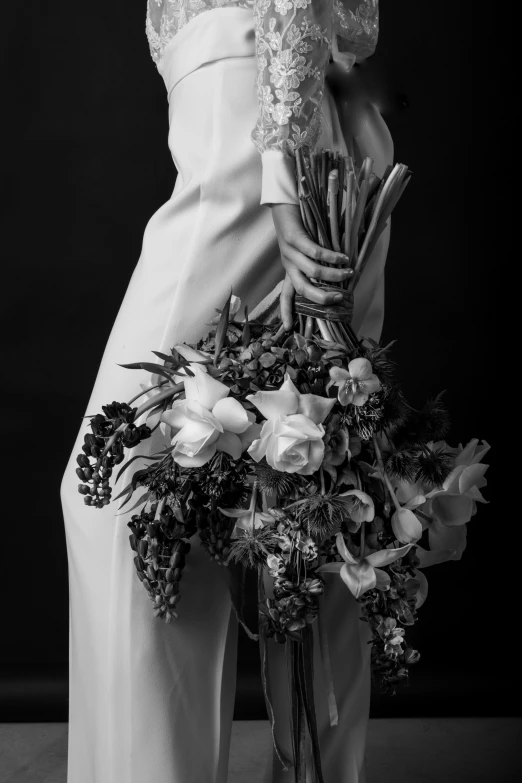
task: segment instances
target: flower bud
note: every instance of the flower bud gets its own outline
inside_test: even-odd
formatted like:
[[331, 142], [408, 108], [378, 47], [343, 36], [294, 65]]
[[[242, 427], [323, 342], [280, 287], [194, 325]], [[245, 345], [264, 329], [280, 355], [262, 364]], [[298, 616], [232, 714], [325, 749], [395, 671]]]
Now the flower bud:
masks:
[[78, 484], [78, 492], [83, 495], [86, 495], [90, 493], [90, 488], [89, 486], [84, 484], [80, 484], [79, 486]]

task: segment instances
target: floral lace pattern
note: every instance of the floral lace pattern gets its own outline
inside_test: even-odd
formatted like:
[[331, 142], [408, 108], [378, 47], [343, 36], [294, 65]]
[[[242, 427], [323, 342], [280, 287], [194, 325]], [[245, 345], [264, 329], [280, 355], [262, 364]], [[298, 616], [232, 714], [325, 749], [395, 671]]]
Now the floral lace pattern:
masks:
[[353, 53], [358, 61], [372, 55], [377, 42], [379, 21], [377, 0], [273, 0], [147, 0], [146, 32], [153, 60], [158, 64], [168, 43], [194, 17], [213, 8], [235, 6], [253, 9], [256, 55], [258, 71], [255, 85], [259, 104], [259, 116], [250, 138], [260, 153], [273, 148], [293, 156], [297, 147], [306, 144], [314, 148], [320, 131], [325, 72], [335, 36], [340, 51]]

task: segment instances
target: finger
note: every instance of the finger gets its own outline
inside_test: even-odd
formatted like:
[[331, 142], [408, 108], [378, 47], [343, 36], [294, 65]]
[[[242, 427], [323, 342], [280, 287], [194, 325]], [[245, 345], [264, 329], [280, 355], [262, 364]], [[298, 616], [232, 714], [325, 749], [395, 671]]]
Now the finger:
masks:
[[287, 274], [283, 283], [282, 290], [280, 296], [280, 303], [282, 320], [285, 331], [289, 331], [292, 329], [294, 318], [294, 297], [295, 291], [290, 278], [288, 274]]
[[329, 267], [316, 263], [294, 247], [289, 246], [285, 248], [285, 258], [289, 261], [308, 277], [333, 282], [340, 282], [350, 278], [353, 274], [353, 270], [345, 268], [343, 269]]
[[321, 289], [315, 286], [298, 270], [294, 268], [287, 271], [291, 280], [294, 290], [311, 301], [318, 304], [339, 304], [344, 298], [342, 293], [328, 292]]
[[314, 242], [304, 232], [296, 234], [292, 238], [292, 243], [294, 247], [309, 258], [324, 263], [333, 264], [337, 266], [349, 263], [349, 258], [345, 255], [322, 247]]

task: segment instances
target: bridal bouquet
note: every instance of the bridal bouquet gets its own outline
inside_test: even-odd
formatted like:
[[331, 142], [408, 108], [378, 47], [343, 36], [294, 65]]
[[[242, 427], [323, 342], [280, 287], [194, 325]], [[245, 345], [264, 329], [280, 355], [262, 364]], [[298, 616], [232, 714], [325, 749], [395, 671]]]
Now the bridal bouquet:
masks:
[[[358, 281], [387, 220], [409, 181], [407, 166], [389, 167], [382, 179], [373, 174], [370, 158], [360, 164], [325, 151], [310, 154], [301, 148], [296, 160], [304, 224], [315, 242], [347, 254], [355, 271], [349, 283], [338, 284], [345, 296], [340, 306], [321, 306], [296, 297], [296, 329], [289, 335], [279, 322], [269, 325], [251, 319], [232, 293], [206, 337], [194, 345], [175, 345], [169, 354], [154, 352], [162, 363], [144, 362], [123, 366], [151, 371], [152, 383], [127, 403], [114, 401], [91, 418], [77, 470], [86, 504], [100, 509], [112, 500], [111, 476], [119, 464], [116, 482], [136, 459], [142, 463], [116, 497], [124, 508], [131, 500], [130, 539], [137, 574], [154, 605], [155, 616], [169, 622], [178, 617], [183, 569], [195, 535], [215, 563], [229, 568], [232, 598], [240, 622], [252, 638], [257, 638], [243, 618], [242, 580], [246, 568], [258, 570], [259, 636], [264, 648], [269, 637], [288, 648], [296, 782], [305, 781], [305, 727], [310, 737], [315, 778], [323, 783], [313, 692], [313, 626], [317, 625], [327, 671], [328, 647], [318, 599], [328, 601], [323, 574], [335, 572], [360, 604], [362, 618], [371, 629], [373, 677], [392, 692], [420, 656], [406, 638], [427, 595], [426, 567], [461, 557], [466, 545], [466, 527], [482, 498], [487, 444], [472, 440], [465, 446], [448, 446], [449, 416], [440, 395], [416, 409], [404, 397], [389, 348], [355, 334], [350, 324]], [[124, 463], [125, 450], [134, 448], [160, 428], [163, 449], [135, 453]], [[328, 696], [332, 725], [337, 722], [335, 694], [330, 684]], [[265, 590], [264, 574], [271, 578], [271, 590]]]

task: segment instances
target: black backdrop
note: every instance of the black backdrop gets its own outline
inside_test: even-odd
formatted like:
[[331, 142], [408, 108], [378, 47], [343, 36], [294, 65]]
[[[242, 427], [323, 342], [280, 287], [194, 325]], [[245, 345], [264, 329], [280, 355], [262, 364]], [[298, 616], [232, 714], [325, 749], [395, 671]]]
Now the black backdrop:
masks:
[[[6, 372], [2, 386], [3, 520], [0, 548], [2, 553], [2, 618], [0, 720], [57, 720], [66, 718], [68, 636], [67, 562], [58, 486], [114, 319], [140, 251], [147, 218], [171, 195], [176, 173], [167, 148], [167, 103], [163, 83], [150, 58], [144, 33], [145, 0], [75, 6], [64, 0], [35, 0], [2, 8], [3, 105], [8, 109], [3, 123], [2, 180], [8, 199], [2, 213], [3, 329], [2, 364]], [[471, 109], [470, 0], [452, 4], [450, 17], [442, 18], [443, 8], [411, 0], [382, 1], [379, 52], [362, 68], [393, 134], [397, 161], [408, 163], [415, 175], [394, 219], [388, 264], [385, 339], [398, 338], [395, 357], [401, 363], [408, 395], [415, 402], [444, 388], [453, 413], [452, 443], [482, 436], [497, 446], [489, 475], [492, 506], [482, 506], [469, 526], [469, 546], [462, 561], [429, 570], [430, 594], [413, 639], [424, 657], [412, 672], [411, 685], [392, 698], [375, 693], [371, 715], [514, 715], [509, 634], [508, 585], [499, 586], [500, 554], [509, 543], [499, 530], [498, 429], [491, 390], [501, 370], [493, 366], [491, 276], [497, 200], [484, 197], [484, 167], [495, 166], [481, 108], [476, 129]], [[237, 717], [263, 717], [256, 645], [240, 634]]]

